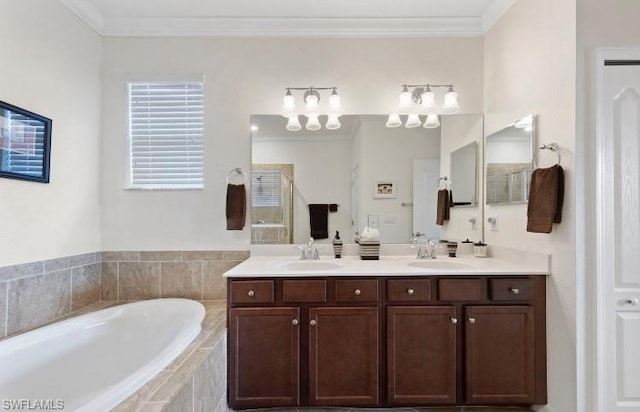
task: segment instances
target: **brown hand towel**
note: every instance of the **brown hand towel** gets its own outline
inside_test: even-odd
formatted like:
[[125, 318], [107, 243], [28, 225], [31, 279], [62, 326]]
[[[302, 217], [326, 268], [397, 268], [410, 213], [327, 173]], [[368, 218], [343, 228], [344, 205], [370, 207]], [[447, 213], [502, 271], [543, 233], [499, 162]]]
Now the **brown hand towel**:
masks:
[[311, 237], [315, 239], [326, 239], [329, 237], [328, 232], [328, 220], [329, 204], [309, 204], [310, 220]]
[[246, 189], [244, 184], [238, 185], [228, 184], [227, 189], [226, 204], [226, 208], [227, 230], [241, 230], [245, 227], [246, 213]]
[[527, 214], [528, 218], [527, 227], [527, 232], [544, 233], [550, 233], [554, 222], [561, 223], [564, 192], [564, 174], [561, 166], [556, 165], [549, 168], [537, 169], [532, 173], [530, 188]]
[[443, 225], [445, 221], [448, 221], [450, 217], [450, 194], [448, 190], [444, 189], [438, 191], [437, 206], [437, 214], [436, 225]]

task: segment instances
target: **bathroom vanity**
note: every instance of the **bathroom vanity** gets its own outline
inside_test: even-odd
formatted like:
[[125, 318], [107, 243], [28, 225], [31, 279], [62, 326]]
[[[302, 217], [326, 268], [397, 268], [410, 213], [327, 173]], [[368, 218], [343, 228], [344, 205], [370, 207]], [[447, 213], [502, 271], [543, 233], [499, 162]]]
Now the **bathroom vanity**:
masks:
[[421, 261], [405, 256], [384, 257], [378, 262], [361, 261], [356, 258], [301, 261], [255, 256], [228, 272], [228, 402], [233, 409], [297, 406], [328, 406], [525, 405], [547, 403], [545, 285], [547, 272], [492, 258], [484, 259], [464, 258]]

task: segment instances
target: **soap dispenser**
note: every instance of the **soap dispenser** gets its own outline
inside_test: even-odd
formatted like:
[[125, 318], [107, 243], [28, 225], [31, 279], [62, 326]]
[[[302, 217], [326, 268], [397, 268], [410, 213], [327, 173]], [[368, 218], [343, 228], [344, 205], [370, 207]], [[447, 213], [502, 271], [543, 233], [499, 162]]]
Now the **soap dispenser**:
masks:
[[340, 238], [339, 231], [336, 231], [336, 234], [332, 241], [334, 252], [335, 258], [341, 258], [342, 250], [343, 246], [343, 242]]

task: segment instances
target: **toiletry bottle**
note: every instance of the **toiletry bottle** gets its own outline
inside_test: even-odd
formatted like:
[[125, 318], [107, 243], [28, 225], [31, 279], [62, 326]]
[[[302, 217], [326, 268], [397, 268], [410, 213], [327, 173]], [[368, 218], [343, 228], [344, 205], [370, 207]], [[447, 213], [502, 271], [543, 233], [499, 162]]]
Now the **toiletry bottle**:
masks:
[[339, 231], [336, 231], [336, 234], [332, 242], [333, 245], [335, 258], [341, 258], [342, 250], [343, 246], [343, 242], [340, 238]]

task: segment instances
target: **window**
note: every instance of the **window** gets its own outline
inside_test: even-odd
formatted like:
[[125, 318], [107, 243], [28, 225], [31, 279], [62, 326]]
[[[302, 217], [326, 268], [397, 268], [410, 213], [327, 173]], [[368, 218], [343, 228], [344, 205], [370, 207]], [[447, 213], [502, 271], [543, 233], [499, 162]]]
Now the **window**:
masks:
[[[4, 129], [0, 133], [0, 170], [3, 171], [20, 174], [28, 176], [39, 177], [43, 175], [44, 154], [45, 146], [45, 123], [40, 120], [11, 111], [5, 110], [1, 115], [5, 118]], [[4, 143], [5, 131], [7, 136], [18, 135], [22, 139], [12, 141], [10, 138]]]
[[281, 194], [281, 170], [256, 170], [252, 172], [252, 207], [276, 207], [280, 206]]
[[129, 129], [130, 145], [130, 188], [139, 189], [203, 189], [203, 82], [135, 82], [128, 84], [130, 125]]

